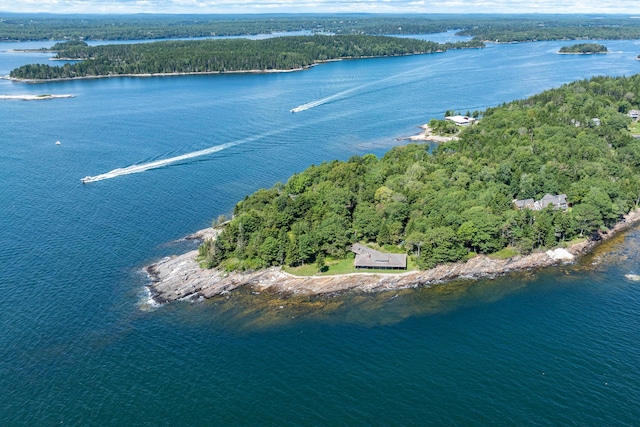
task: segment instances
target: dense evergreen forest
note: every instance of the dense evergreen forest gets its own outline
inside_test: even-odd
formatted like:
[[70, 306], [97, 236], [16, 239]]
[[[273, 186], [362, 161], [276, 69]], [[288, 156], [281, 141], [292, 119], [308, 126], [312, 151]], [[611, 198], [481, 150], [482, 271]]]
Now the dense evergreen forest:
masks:
[[[628, 111], [640, 107], [640, 74], [627, 78], [598, 77], [573, 83], [485, 111], [480, 121], [461, 132], [459, 140], [441, 144], [430, 154], [428, 145], [417, 144], [395, 147], [380, 159], [371, 154], [353, 157], [347, 161], [332, 161], [313, 166], [270, 188], [257, 191], [236, 205], [231, 219], [217, 240], [205, 242], [199, 249], [204, 266], [232, 269], [251, 269], [274, 265], [298, 265], [329, 257], [346, 257], [353, 242], [374, 243], [407, 251], [421, 268], [464, 259], [479, 253], [490, 254], [508, 248], [508, 252], [525, 254], [539, 248], [552, 247], [580, 236], [588, 237], [611, 226], [640, 202], [640, 140], [631, 137], [628, 127], [631, 122]], [[566, 194], [570, 207], [567, 211], [549, 206], [543, 210], [514, 209], [513, 199], [540, 198], [547, 194]]]
[[350, 35], [315, 35], [311, 36], [290, 36], [257, 40], [241, 39], [165, 41], [147, 43], [89, 46], [84, 42], [75, 41], [59, 43], [54, 46], [58, 58], [78, 59], [82, 62], [60, 66], [41, 64], [26, 65], [11, 71], [10, 77], [24, 79], [52, 79], [131, 74], [222, 72], [257, 70], [291, 70], [310, 66], [318, 62], [336, 59], [391, 56], [440, 52], [458, 48], [484, 47], [481, 42], [438, 43], [414, 39], [380, 36]]
[[628, 40], [640, 38], [640, 20], [626, 17], [605, 16], [601, 17], [549, 17], [541, 16], [537, 20], [525, 15], [524, 19], [511, 18], [486, 25], [478, 25], [462, 29], [457, 34], [471, 36], [479, 40], [504, 43], [558, 40], [581, 40], [588, 39], [611, 40]]
[[559, 51], [559, 53], [589, 54], [602, 53], [607, 53], [609, 49], [605, 46], [600, 44], [590, 43], [582, 43], [580, 44], [576, 44], [569, 46], [563, 46]]
[[282, 32], [305, 31], [341, 34], [361, 34], [376, 35], [399, 34], [422, 34], [435, 33], [474, 25], [474, 19], [467, 16], [453, 15], [414, 15], [410, 16], [353, 14], [328, 15], [302, 14], [270, 15], [131, 15], [93, 16], [19, 15], [0, 16], [0, 41], [55, 40], [130, 40], [252, 35]]
[[422, 15], [412, 16], [356, 14], [322, 15], [307, 14], [301, 15], [161, 15], [157, 16], [141, 15], [87, 16], [28, 15], [22, 16], [0, 16], [0, 41], [55, 40], [133, 40], [223, 36], [239, 36], [297, 31], [307, 31], [340, 34], [367, 34], [372, 35], [395, 34], [430, 34], [473, 25], [473, 17], [454, 15]]
[[414, 15], [354, 14], [327, 15], [323, 14], [221, 15], [91, 15], [11, 14], [0, 14], [0, 41], [57, 40], [133, 40], [269, 34], [279, 32], [304, 31], [346, 34], [388, 35], [393, 34], [425, 34], [456, 30], [459, 34], [472, 36], [479, 40], [502, 42], [571, 39], [640, 39], [640, 20], [614, 15], [584, 15], [578, 16], [556, 15], [484, 15], [442, 14]]

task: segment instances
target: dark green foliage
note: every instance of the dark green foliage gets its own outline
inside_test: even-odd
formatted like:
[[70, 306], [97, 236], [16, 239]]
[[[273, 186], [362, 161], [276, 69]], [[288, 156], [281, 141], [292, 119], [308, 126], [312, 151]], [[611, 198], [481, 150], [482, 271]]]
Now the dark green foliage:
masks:
[[[372, 155], [354, 156], [346, 162], [334, 161], [311, 167], [291, 177], [287, 183], [254, 193], [236, 206], [235, 215], [216, 242], [206, 242], [201, 248], [201, 257], [208, 266], [220, 265], [226, 268], [252, 268], [283, 264], [296, 265], [315, 262], [320, 271], [327, 256], [345, 258], [352, 242], [371, 242], [405, 249], [421, 268], [463, 259], [472, 253], [494, 253], [510, 245], [525, 254], [537, 248], [552, 247], [579, 236], [588, 236], [612, 225], [637, 204], [640, 196], [640, 140], [630, 137], [627, 128], [630, 119], [618, 111], [622, 100], [638, 110], [640, 98], [640, 74], [629, 78], [597, 78], [575, 82], [532, 97], [487, 110], [480, 122], [462, 131], [459, 140], [442, 144], [429, 155], [427, 144], [412, 144], [393, 148], [381, 160]], [[513, 198], [542, 198], [545, 193], [566, 194], [573, 207], [566, 212], [549, 207], [539, 211], [513, 209]], [[601, 125], [595, 125], [592, 118], [600, 118]]]
[[636, 19], [621, 16], [523, 15], [415, 15], [346, 14], [332, 15], [303, 14], [265, 15], [71, 15], [12, 14], [0, 14], [0, 41], [57, 40], [130, 40], [252, 35], [305, 30], [322, 33], [383, 35], [387, 34], [426, 34], [443, 32], [449, 30], [459, 30], [459, 34], [474, 36], [477, 40], [499, 41], [503, 42], [572, 39], [640, 39], [640, 22]]
[[468, 252], [458, 238], [452, 227], [436, 227], [426, 231], [422, 245], [420, 255], [417, 259], [417, 263], [420, 268], [427, 269], [442, 263], [457, 261], [464, 257]]
[[559, 51], [559, 53], [575, 53], [584, 54], [603, 53], [607, 53], [608, 51], [607, 47], [603, 45], [599, 44], [591, 43], [581, 43], [568, 46], [563, 46]]
[[317, 256], [316, 261], [316, 266], [319, 273], [321, 273], [327, 271], [327, 266], [325, 258], [325, 257], [322, 253]]
[[418, 34], [437, 33], [472, 26], [475, 20], [470, 17], [461, 17], [457, 15], [441, 16], [413, 15], [409, 16], [352, 14], [328, 15], [307, 14], [261, 15], [104, 15], [25, 15], [5, 14], [0, 16], [0, 41], [55, 40], [128, 40], [250, 35], [307, 30], [308, 31], [341, 34], [367, 34], [371, 35], [394, 34]]
[[610, 16], [600, 20], [601, 16], [595, 16], [527, 15], [523, 16], [512, 16], [500, 21], [496, 20], [492, 22], [480, 23], [476, 26], [463, 28], [458, 34], [470, 36], [480, 40], [505, 43], [553, 40], [581, 40], [588, 39], [611, 40], [627, 40], [640, 38], [640, 22], [632, 18], [620, 16]]
[[71, 40], [73, 41], [60, 42], [56, 43], [49, 49], [47, 50], [55, 51], [70, 50], [76, 48], [80, 49], [89, 47], [87, 43], [83, 41], [75, 41]]
[[310, 66], [318, 62], [336, 59], [407, 55], [439, 52], [447, 49], [477, 47], [483, 46], [473, 42], [439, 44], [434, 42], [394, 37], [355, 35], [343, 36], [316, 35], [281, 37], [259, 40], [237, 39], [212, 40], [166, 41], [149, 43], [90, 46], [76, 42], [59, 43], [57, 58], [83, 60], [78, 63], [54, 67], [40, 64], [26, 65], [11, 71], [11, 77], [26, 79], [64, 79], [78, 77], [135, 74], [157, 74], [279, 70], [291, 70]]
[[[432, 130], [434, 134], [439, 135], [452, 135], [457, 133], [461, 129], [451, 121], [444, 120], [430, 119], [429, 126]], [[454, 114], [445, 114], [445, 116], [452, 115]]]

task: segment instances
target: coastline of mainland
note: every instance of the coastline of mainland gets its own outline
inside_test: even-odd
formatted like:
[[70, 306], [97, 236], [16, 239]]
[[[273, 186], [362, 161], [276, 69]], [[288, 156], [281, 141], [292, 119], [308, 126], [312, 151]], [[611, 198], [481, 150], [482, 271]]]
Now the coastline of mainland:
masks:
[[[329, 296], [354, 291], [366, 293], [434, 286], [458, 279], [478, 279], [498, 276], [513, 272], [533, 270], [574, 261], [576, 257], [589, 253], [600, 243], [640, 223], [640, 210], [636, 209], [628, 214], [606, 233], [599, 233], [597, 239], [588, 239], [565, 248], [534, 252], [527, 255], [520, 255], [505, 259], [498, 259], [485, 255], [478, 255], [465, 262], [438, 265], [430, 270], [418, 270], [399, 273], [355, 273], [327, 276], [295, 276], [284, 271], [279, 267], [272, 267], [262, 270], [246, 272], [229, 272], [213, 269], [201, 269], [196, 259], [199, 251], [193, 250], [181, 255], [167, 257], [144, 268], [150, 281], [147, 286], [152, 303], [160, 305], [177, 300], [196, 301], [223, 296], [241, 287], [248, 287], [256, 294], [267, 291], [286, 295]], [[186, 239], [201, 240], [216, 238], [220, 230], [208, 228], [189, 235]]]

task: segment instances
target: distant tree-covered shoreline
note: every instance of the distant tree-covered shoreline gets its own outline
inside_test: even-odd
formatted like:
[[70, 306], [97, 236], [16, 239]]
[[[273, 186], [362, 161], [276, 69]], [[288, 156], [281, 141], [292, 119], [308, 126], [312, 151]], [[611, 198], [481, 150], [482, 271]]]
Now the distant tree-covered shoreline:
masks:
[[485, 25], [477, 25], [461, 29], [457, 34], [467, 36], [487, 42], [510, 43], [561, 40], [631, 40], [640, 39], [640, 21], [626, 17], [612, 16], [606, 16], [601, 18], [585, 16], [581, 17], [537, 16], [524, 15], [519, 17], [507, 18], [499, 22], [495, 22]]
[[[227, 223], [217, 240], [205, 242], [199, 249], [203, 266], [227, 269], [253, 269], [276, 265], [296, 265], [315, 262], [326, 257], [345, 258], [353, 242], [392, 246], [408, 253], [420, 268], [466, 259], [479, 253], [488, 254], [503, 251], [526, 254], [536, 249], [554, 247], [578, 237], [589, 237], [612, 226], [640, 203], [640, 140], [632, 137], [628, 129], [631, 119], [627, 112], [640, 108], [640, 74], [627, 78], [598, 77], [573, 83], [485, 111], [480, 122], [464, 129], [457, 140], [440, 144], [430, 155], [428, 144], [413, 144], [393, 148], [380, 159], [370, 154], [313, 166], [293, 176], [285, 183], [255, 192], [236, 205], [233, 218]], [[515, 209], [513, 199], [539, 199], [548, 194], [567, 194], [569, 209]]]
[[319, 62], [338, 59], [393, 56], [442, 52], [448, 49], [477, 48], [485, 46], [480, 42], [438, 43], [415, 39], [379, 36], [350, 35], [342, 36], [315, 35], [279, 37], [260, 40], [239, 39], [168, 41], [145, 43], [92, 46], [76, 41], [56, 44], [53, 49], [58, 51], [56, 58], [80, 60], [81, 62], [59, 66], [52, 66], [45, 64], [32, 64], [23, 66], [11, 71], [10, 76], [17, 79], [40, 80], [119, 75], [197, 73], [284, 70], [292, 70], [307, 67]]
[[286, 32], [306, 31], [316, 33], [384, 35], [430, 34], [454, 30], [460, 35], [471, 36], [478, 40], [497, 42], [522, 42], [548, 40], [619, 39], [640, 39], [640, 21], [629, 17], [610, 15], [512, 15], [434, 14], [422, 15], [348, 14], [201, 15], [76, 15], [16, 14], [0, 13], [0, 41], [76, 40], [148, 40], [203, 37], [240, 36]]
[[287, 32], [307, 31], [317, 33], [382, 35], [395, 34], [423, 34], [438, 33], [473, 25], [473, 18], [457, 15], [391, 15], [369, 14], [281, 14], [259, 15], [244, 14], [240, 15], [98, 15], [55, 15], [31, 14], [21, 15], [0, 13], [0, 41], [63, 40], [141, 40], [210, 37], [241, 36]]

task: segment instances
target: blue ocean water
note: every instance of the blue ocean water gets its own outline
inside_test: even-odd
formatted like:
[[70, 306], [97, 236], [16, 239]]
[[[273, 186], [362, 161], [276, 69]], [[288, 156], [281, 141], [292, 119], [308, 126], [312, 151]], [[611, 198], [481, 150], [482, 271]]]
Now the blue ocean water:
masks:
[[[143, 266], [164, 256], [194, 247], [180, 238], [207, 225], [221, 213], [230, 213], [236, 201], [259, 188], [272, 185], [313, 164], [371, 152], [380, 155], [444, 110], [479, 110], [592, 75], [630, 75], [640, 72], [639, 41], [605, 41], [612, 55], [579, 56], [554, 54], [568, 41], [489, 46], [485, 49], [409, 57], [334, 62], [296, 73], [93, 79], [27, 85], [0, 79], [0, 94], [73, 94], [76, 98], [41, 101], [0, 100], [0, 382], [0, 422], [4, 425], [98, 424], [102, 425], [215, 424], [222, 425], [521, 424], [636, 425], [640, 415], [639, 285], [624, 276], [638, 273], [640, 232], [631, 231], [577, 265], [474, 282], [458, 282], [429, 289], [406, 290], [393, 295], [348, 295], [329, 299], [290, 301], [238, 292], [225, 299], [197, 304], [175, 303], [149, 311], [145, 306]], [[9, 50], [45, 46], [41, 43], [0, 44], [0, 75], [24, 63], [47, 62], [49, 54], [16, 53]], [[121, 176], [116, 169], [168, 159], [214, 147], [223, 147], [216, 152]], [[80, 178], [113, 172], [113, 178], [83, 185]], [[293, 115], [289, 110], [306, 105], [311, 107]]]

